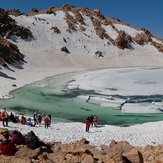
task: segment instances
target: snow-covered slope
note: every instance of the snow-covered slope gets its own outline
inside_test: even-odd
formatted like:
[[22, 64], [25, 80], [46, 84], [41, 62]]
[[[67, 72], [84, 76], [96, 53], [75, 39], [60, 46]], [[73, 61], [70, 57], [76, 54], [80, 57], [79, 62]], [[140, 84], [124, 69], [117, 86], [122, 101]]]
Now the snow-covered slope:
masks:
[[[103, 62], [105, 62], [105, 65], [109, 64], [109, 59], [106, 64], [107, 57], [114, 57], [124, 55], [144, 55], [148, 58], [148, 55], [162, 55], [150, 42], [140, 45], [134, 41], [134, 39], [138, 33], [139, 34], [144, 33], [144, 31], [133, 28], [123, 24], [117, 24], [113, 23], [108, 25], [102, 24], [97, 27], [93, 24], [96, 21], [100, 21], [98, 17], [94, 14], [94, 20], [92, 21], [91, 17], [81, 12], [82, 17], [85, 24], [81, 24], [80, 22], [76, 20], [76, 15], [71, 11], [68, 12], [75, 22], [72, 26], [75, 26], [76, 31], [67, 32], [69, 28], [67, 21], [71, 21], [66, 16], [66, 12], [58, 9], [55, 13], [47, 14], [38, 14], [31, 16], [19, 15], [21, 16], [11, 16], [18, 24], [27, 28], [31, 31], [33, 35], [33, 39], [24, 40], [17, 37], [11, 37], [11, 39], [18, 47], [21, 52], [26, 56], [25, 60], [30, 64], [31, 63], [36, 64], [36, 59], [40, 59], [40, 63], [42, 63], [42, 59], [45, 60], [51, 58], [49, 63], [51, 67], [53, 60], [58, 60], [58, 63], [61, 59], [61, 64], [65, 64], [61, 56], [65, 56], [64, 58], [69, 64], [76, 65], [81, 65], [81, 61], [85, 65], [99, 65]], [[121, 49], [115, 46], [114, 42], [109, 41], [109, 39], [105, 38], [101, 39], [97, 33], [97, 28], [104, 29], [105, 33], [114, 41], [116, 40], [119, 34], [118, 31], [123, 31], [127, 34], [133, 38], [133, 41], [127, 44], [130, 44], [130, 48]], [[70, 54], [64, 53], [66, 52], [61, 52], [61, 48], [65, 46], [69, 50]], [[103, 57], [102, 59], [96, 56], [95, 54], [98, 50], [101, 52]], [[52, 28], [57, 27], [60, 31], [60, 33], [56, 33]], [[81, 30], [81, 26], [85, 29], [86, 30]], [[153, 38], [154, 42], [158, 39]]]
[[[43, 79], [43, 78], [61, 73], [80, 70], [100, 68], [119, 67], [148, 66], [163, 66], [163, 54], [157, 49], [162, 48], [163, 43], [146, 30], [142, 29], [136, 29], [113, 19], [107, 19], [98, 11], [91, 11], [87, 9], [83, 9], [71, 7], [64, 7], [52, 10], [49, 12], [37, 12], [27, 15], [19, 14], [16, 16], [10, 13], [10, 17], [15, 21], [17, 26], [15, 26], [6, 32], [6, 36], [3, 32], [2, 37], [17, 46], [20, 52], [25, 55], [25, 61], [23, 65], [13, 64], [8, 64], [9, 68], [2, 67], [0, 72], [1, 82], [0, 88], [1, 92], [1, 98], [8, 94], [9, 90], [15, 89], [14, 85], [18, 88], [32, 82]], [[18, 26], [23, 27], [31, 32], [33, 37], [24, 38], [17, 36], [17, 32], [13, 28]], [[144, 37], [150, 38], [146, 41], [144, 41]], [[68, 52], [62, 50], [63, 46]], [[9, 25], [13, 24], [9, 19]], [[134, 39], [139, 35], [138, 39]], [[141, 40], [141, 44], [137, 42]]]

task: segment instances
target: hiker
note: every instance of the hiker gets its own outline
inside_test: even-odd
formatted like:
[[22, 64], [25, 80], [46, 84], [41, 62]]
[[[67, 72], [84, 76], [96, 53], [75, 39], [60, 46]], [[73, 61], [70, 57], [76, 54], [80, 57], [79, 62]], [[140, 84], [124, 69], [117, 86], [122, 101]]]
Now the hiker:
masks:
[[4, 110], [2, 113], [2, 119], [3, 125], [4, 127], [8, 127], [8, 121], [9, 117], [7, 112], [5, 107]]
[[26, 125], [29, 126], [34, 127], [33, 122], [32, 124], [31, 118], [28, 118], [26, 122]]
[[46, 114], [45, 120], [44, 118], [44, 122], [45, 128], [48, 128], [50, 123], [50, 120], [48, 116]]
[[49, 120], [50, 120], [49, 125], [50, 126], [51, 125], [51, 121], [52, 117], [51, 114], [48, 114]]
[[90, 115], [89, 119], [91, 127], [93, 127], [94, 119], [94, 117], [91, 113], [91, 117]]
[[87, 117], [85, 122], [86, 128], [86, 132], [89, 132], [90, 124], [89, 117]]
[[98, 122], [98, 118], [97, 115], [94, 115], [94, 127], [97, 127]]
[[27, 137], [23, 136], [21, 132], [16, 130], [14, 130], [12, 134], [12, 137], [10, 139], [12, 142], [18, 145], [23, 144], [25, 144], [26, 138]]
[[41, 113], [39, 113], [37, 118], [37, 122], [39, 128], [40, 127], [42, 119]]
[[19, 123], [20, 122], [19, 115], [14, 115], [15, 121], [17, 123]]
[[37, 112], [35, 110], [33, 116], [34, 122], [34, 126], [36, 126], [37, 122]]
[[16, 120], [14, 114], [11, 112], [9, 116], [9, 120], [14, 123], [16, 123]]
[[16, 147], [14, 143], [13, 142], [9, 140], [9, 135], [10, 134], [6, 133], [1, 134], [3, 135], [5, 139], [0, 143], [0, 154], [7, 156], [13, 155], [16, 151]]
[[2, 121], [2, 112], [0, 110], [0, 121]]
[[27, 147], [33, 150], [40, 147], [40, 146], [44, 146], [48, 148], [48, 144], [47, 146], [44, 142], [40, 141], [33, 131], [30, 131], [27, 136], [26, 141], [26, 143]]
[[26, 123], [26, 117], [23, 115], [22, 114], [21, 120], [21, 124], [25, 125]]

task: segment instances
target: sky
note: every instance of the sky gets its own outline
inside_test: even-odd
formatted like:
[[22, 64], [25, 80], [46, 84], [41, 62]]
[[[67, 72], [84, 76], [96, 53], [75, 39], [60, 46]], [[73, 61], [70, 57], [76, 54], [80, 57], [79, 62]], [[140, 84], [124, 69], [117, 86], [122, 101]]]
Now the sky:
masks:
[[65, 4], [74, 5], [72, 6], [78, 7], [87, 8], [91, 10], [96, 9], [100, 9], [101, 13], [106, 17], [114, 17], [119, 19], [124, 23], [128, 24], [136, 28], [146, 28], [154, 35], [160, 38], [163, 38], [163, 8], [162, 10], [163, 4], [163, 0], [0, 0], [0, 8], [5, 9], [18, 9], [22, 12], [28, 13], [32, 8], [36, 8], [40, 10], [42, 10], [46, 9], [50, 7], [59, 7], [64, 5]]

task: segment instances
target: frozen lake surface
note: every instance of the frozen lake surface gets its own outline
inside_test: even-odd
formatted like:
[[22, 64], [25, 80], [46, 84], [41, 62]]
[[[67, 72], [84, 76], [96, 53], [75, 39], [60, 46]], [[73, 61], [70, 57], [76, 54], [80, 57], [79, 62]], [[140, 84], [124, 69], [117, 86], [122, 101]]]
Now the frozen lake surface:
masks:
[[42, 80], [26, 86], [13, 92], [14, 98], [0, 101], [0, 107], [7, 107], [8, 109], [20, 114], [32, 115], [34, 110], [41, 112], [44, 117], [47, 113], [51, 113], [55, 122], [84, 122], [86, 117], [92, 114], [97, 114], [101, 124], [109, 124], [121, 126], [126, 126], [130, 125], [163, 120], [163, 113], [162, 115], [163, 107], [163, 69], [161, 68], [123, 68], [119, 69], [110, 69], [96, 70], [89, 72], [84, 72], [79, 74], [73, 73], [60, 75]]

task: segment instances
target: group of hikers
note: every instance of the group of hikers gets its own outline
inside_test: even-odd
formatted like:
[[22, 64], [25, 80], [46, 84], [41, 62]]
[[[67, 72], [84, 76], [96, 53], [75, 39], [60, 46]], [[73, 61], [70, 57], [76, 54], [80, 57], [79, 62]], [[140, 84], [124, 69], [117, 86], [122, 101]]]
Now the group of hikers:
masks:
[[84, 131], [89, 132], [90, 125], [92, 127], [94, 127], [92, 126], [97, 127], [98, 123], [98, 119], [97, 115], [92, 116], [94, 115], [90, 115], [90, 116], [86, 118], [85, 124], [86, 126], [86, 130]]
[[15, 115], [11, 112], [9, 115], [8, 112], [7, 113], [6, 108], [4, 108], [2, 112], [0, 110], [0, 121], [2, 121], [3, 127], [8, 127], [8, 122], [19, 123], [21, 123], [23, 125], [29, 125], [27, 126], [35, 127], [37, 125], [39, 127], [41, 126], [42, 122], [43, 121], [44, 121], [44, 125], [46, 129], [47, 128], [50, 126], [51, 122], [51, 114], [46, 115], [44, 119], [42, 118], [41, 113], [42, 112], [37, 113], [35, 110], [33, 116], [33, 122], [31, 118], [27, 118], [23, 115], [20, 117], [16, 115]]
[[11, 134], [7, 131], [3, 133], [2, 132], [3, 138], [4, 139], [0, 140], [0, 154], [7, 156], [9, 156], [14, 155], [17, 150], [17, 145], [25, 145], [29, 148], [33, 150], [41, 146], [46, 146], [47, 148], [47, 146], [44, 142], [40, 141], [38, 137], [37, 137], [33, 131], [30, 131], [26, 136], [22, 135], [22, 133], [20, 131], [14, 130]]

